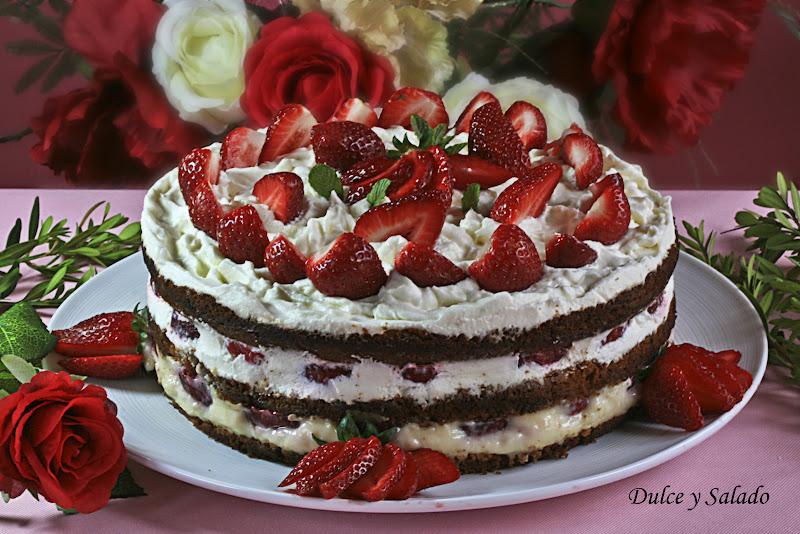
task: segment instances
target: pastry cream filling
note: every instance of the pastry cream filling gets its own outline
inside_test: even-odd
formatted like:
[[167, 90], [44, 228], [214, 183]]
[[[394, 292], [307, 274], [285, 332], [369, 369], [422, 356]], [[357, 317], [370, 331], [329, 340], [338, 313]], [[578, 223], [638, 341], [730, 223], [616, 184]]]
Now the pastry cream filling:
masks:
[[[638, 396], [629, 379], [617, 384], [603, 388], [588, 399], [585, 408], [576, 412], [572, 403], [564, 402], [535, 412], [509, 417], [500, 430], [479, 435], [469, 435], [465, 427], [469, 422], [455, 422], [426, 426], [408, 424], [400, 428], [393, 441], [405, 448], [431, 447], [453, 457], [463, 457], [469, 454], [511, 454], [522, 453], [560, 443], [585, 431], [625, 414], [636, 404]], [[186, 413], [242, 436], [255, 439], [297, 453], [305, 453], [317, 447], [314, 437], [327, 441], [336, 440], [335, 422], [317, 417], [303, 418], [288, 417], [300, 424], [296, 428], [266, 428], [252, 424], [245, 414], [245, 408], [241, 405], [221, 399], [213, 387], [208, 385], [212, 401], [208, 407], [197, 401], [184, 389], [178, 375], [180, 364], [165, 356], [155, 354], [155, 367], [159, 381], [167, 395]]]

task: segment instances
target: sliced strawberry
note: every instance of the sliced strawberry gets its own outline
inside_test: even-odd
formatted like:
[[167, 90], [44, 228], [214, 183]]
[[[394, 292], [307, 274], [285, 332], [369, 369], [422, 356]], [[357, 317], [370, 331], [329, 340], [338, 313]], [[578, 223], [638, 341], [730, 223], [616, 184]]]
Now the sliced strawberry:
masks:
[[[367, 196], [376, 182], [384, 178], [389, 179], [392, 183], [391, 189], [395, 192], [402, 185], [407, 183], [414, 178], [413, 183], [423, 182], [425, 169], [422, 165], [424, 161], [416, 155], [420, 152], [414, 151], [404, 155], [400, 160], [393, 160], [383, 157], [370, 159], [356, 164], [343, 175], [342, 184], [350, 186], [346, 196], [346, 203], [352, 204], [361, 200]], [[428, 175], [432, 171], [432, 167], [428, 165], [427, 169]], [[420, 174], [415, 179], [414, 174]]]
[[132, 326], [135, 315], [131, 312], [123, 311], [119, 312], [103, 313], [82, 321], [67, 329], [56, 330], [52, 332], [57, 339], [55, 351], [60, 354], [67, 356], [90, 356], [116, 354], [136, 354], [139, 341], [139, 334], [134, 331]]
[[243, 127], [239, 127], [231, 131], [226, 137], [222, 144], [221, 151], [221, 169], [225, 169], [250, 167], [258, 165], [258, 161], [266, 138], [265, 134], [249, 128]]
[[571, 133], [564, 138], [561, 147], [561, 156], [563, 160], [575, 170], [576, 182], [579, 189], [585, 189], [602, 175], [603, 171], [603, 158], [601, 150], [595, 141], [587, 135], [582, 133]]
[[719, 359], [731, 363], [736, 364], [740, 361], [741, 357], [741, 353], [738, 351], [729, 349], [713, 353], [713, 355]]
[[562, 176], [561, 166], [551, 162], [546, 162], [524, 172], [520, 178], [504, 190], [497, 198], [491, 212], [490, 216], [499, 222], [510, 223], [516, 223], [527, 217], [539, 217], [543, 212], [549, 199]]
[[296, 488], [295, 492], [301, 495], [310, 495], [319, 491], [319, 486], [335, 477], [344, 470], [353, 464], [365, 448], [367, 444], [367, 439], [356, 437], [347, 441], [337, 455], [314, 471], [302, 476], [295, 481]]
[[452, 460], [440, 452], [427, 448], [422, 448], [410, 452], [416, 462], [418, 469], [418, 479], [417, 490], [419, 491], [427, 488], [454, 482], [460, 478], [460, 473], [457, 467]]
[[363, 214], [357, 221], [354, 229], [354, 233], [369, 242], [383, 241], [394, 235], [400, 235], [412, 242], [427, 245], [433, 245], [438, 237], [444, 224], [446, 209], [441, 192], [435, 191], [423, 191], [414, 193], [395, 201], [374, 207]]
[[392, 94], [384, 104], [377, 124], [384, 129], [393, 126], [402, 126], [410, 129], [410, 120], [412, 115], [418, 115], [432, 127], [442, 124], [449, 125], [449, 118], [441, 97], [436, 93], [413, 87], [403, 87]]
[[[683, 374], [703, 413], [725, 412], [734, 406], [737, 401], [720, 378], [720, 373], [712, 356], [705, 351], [695, 350], [689, 345], [671, 345], [660, 358], [666, 363], [671, 363], [676, 365], [682, 370]], [[730, 376], [731, 385], [738, 388], [736, 381]]]
[[410, 161], [410, 176], [404, 177], [408, 172], [409, 167], [403, 165], [403, 163], [399, 163], [397, 169], [386, 173], [381, 177], [389, 178], [392, 182], [385, 194], [392, 200], [397, 200], [418, 191], [425, 189], [430, 185], [434, 169], [434, 159], [431, 153], [426, 151], [411, 151], [405, 155], [400, 159]]
[[351, 233], [344, 233], [338, 237], [331, 248], [321, 257], [317, 259], [311, 258], [307, 261], [306, 268], [309, 279], [318, 290], [327, 296], [338, 296], [353, 299], [359, 299], [376, 294], [386, 281], [387, 277], [377, 253], [369, 243], [360, 237]]
[[406, 471], [407, 463], [407, 455], [401, 448], [393, 444], [387, 444], [383, 448], [377, 462], [360, 478], [353, 483], [348, 490], [349, 495], [371, 502], [375, 502], [385, 499], [390, 489], [398, 484]]
[[470, 127], [469, 143], [469, 153], [490, 161], [508, 169], [514, 173], [518, 174], [531, 167], [529, 156], [516, 132], [508, 119], [503, 114], [499, 104], [492, 102], [481, 107], [474, 113]]
[[143, 357], [138, 354], [120, 354], [116, 355], [111, 355], [83, 357], [76, 357], [60, 360], [59, 365], [70, 373], [105, 379], [120, 379], [129, 377], [135, 375], [142, 366]]
[[222, 209], [211, 187], [218, 182], [220, 169], [219, 155], [209, 149], [195, 149], [183, 158], [178, 169], [178, 177], [180, 188], [194, 226], [215, 238], [218, 220], [222, 215]]
[[528, 151], [535, 148], [543, 148], [547, 141], [547, 125], [543, 114], [537, 107], [530, 103], [525, 101], [516, 101], [506, 110], [505, 115], [509, 120], [522, 141], [523, 147]]
[[316, 162], [326, 164], [343, 171], [348, 169], [356, 163], [368, 159], [386, 155], [385, 145], [378, 135], [369, 128], [360, 123], [349, 121], [337, 121], [319, 124], [313, 127], [311, 141], [315, 154]]
[[559, 138], [553, 141], [546, 143], [543, 149], [549, 157], [558, 157], [564, 140], [569, 135], [575, 133], [584, 133], [581, 127], [575, 123], [572, 123], [568, 128], [564, 130]]
[[216, 233], [218, 226], [220, 220], [224, 214], [223, 210], [211, 186], [208, 182], [200, 182], [194, 189], [189, 197], [186, 201], [190, 217], [195, 227], [216, 239], [217, 235]]
[[726, 367], [736, 380], [739, 386], [739, 390], [741, 393], [738, 397], [737, 403], [743, 398], [744, 394], [750, 387], [753, 379], [751, 374], [746, 370], [739, 367], [735, 364], [730, 362], [720, 363], [721, 366]]
[[444, 286], [456, 283], [466, 278], [467, 274], [450, 260], [433, 249], [433, 247], [414, 243], [408, 243], [395, 258], [395, 268], [398, 273], [408, 277], [419, 287]]
[[449, 208], [451, 204], [454, 181], [450, 170], [449, 159], [444, 149], [438, 146], [434, 146], [428, 150], [432, 156], [433, 173], [431, 179], [431, 189], [441, 192], [445, 206]]
[[311, 128], [318, 123], [309, 110], [300, 104], [289, 104], [278, 111], [273, 117], [266, 131], [266, 139], [259, 157], [259, 163], [274, 161], [277, 157], [308, 145], [311, 140]]
[[391, 159], [385, 156], [380, 156], [368, 159], [355, 164], [342, 174], [341, 180], [343, 185], [348, 186], [367, 180], [371, 179], [386, 171], [397, 164], [399, 160]]
[[500, 107], [500, 103], [495, 96], [488, 92], [482, 91], [475, 96], [469, 103], [459, 116], [456, 122], [455, 127], [456, 134], [457, 133], [469, 132], [471, 122], [475, 111], [484, 105], [490, 103], [495, 103]]
[[594, 262], [597, 258], [597, 254], [591, 247], [575, 238], [574, 236], [562, 234], [555, 234], [546, 245], [546, 257], [545, 261], [548, 266], [559, 268], [576, 268], [584, 266]]
[[337, 496], [366, 474], [377, 462], [382, 453], [383, 448], [379, 439], [375, 436], [371, 436], [353, 462], [329, 480], [320, 483], [319, 488], [320, 494], [326, 499], [330, 499]]
[[334, 441], [318, 447], [305, 455], [278, 486], [285, 487], [295, 483], [299, 479], [310, 476], [320, 468], [328, 463], [340, 454], [346, 443], [339, 441]]
[[618, 241], [626, 234], [631, 217], [630, 207], [624, 189], [623, 178], [617, 173], [604, 177], [598, 184], [601, 188], [598, 196], [591, 206], [583, 220], [579, 222], [574, 232], [574, 236], [582, 241], [591, 240], [598, 241], [606, 245], [612, 244]]
[[351, 98], [341, 103], [330, 119], [332, 121], [350, 121], [362, 124], [369, 128], [373, 127], [377, 124], [378, 118], [376, 113], [369, 104], [358, 98]]
[[282, 235], [278, 235], [266, 248], [264, 252], [264, 263], [269, 269], [275, 282], [283, 284], [288, 284], [307, 277], [305, 269], [306, 259], [286, 237]]
[[469, 266], [469, 273], [483, 289], [493, 292], [508, 291], [520, 291], [529, 287], [540, 279], [543, 274], [543, 268], [534, 244], [524, 231], [514, 224], [501, 224], [492, 235], [490, 248], [484, 255]]
[[235, 358], [241, 355], [249, 363], [256, 365], [260, 364], [266, 359], [266, 355], [262, 352], [250, 346], [232, 339], [228, 339], [225, 343], [226, 350]]
[[257, 197], [259, 202], [268, 206], [277, 220], [287, 223], [293, 220], [303, 212], [304, 206], [304, 187], [301, 178], [292, 172], [279, 172], [266, 175], [257, 182], [253, 189], [253, 195]]
[[457, 154], [449, 156], [449, 160], [451, 172], [454, 182], [454, 188], [461, 190], [465, 190], [471, 183], [478, 183], [482, 190], [499, 185], [505, 182], [513, 176], [513, 173], [502, 167], [476, 156], [464, 155]]
[[689, 383], [680, 367], [672, 363], [658, 360], [643, 384], [642, 391], [642, 402], [650, 418], [655, 422], [684, 429], [688, 431], [696, 430], [702, 427], [704, 423], [700, 405], [691, 390]]
[[394, 485], [389, 488], [385, 498], [388, 500], [404, 500], [409, 498], [417, 491], [418, 483], [418, 467], [414, 455], [410, 453], [406, 453], [406, 465], [402, 476]]
[[264, 267], [264, 252], [269, 242], [268, 234], [264, 228], [263, 223], [256, 210], [252, 205], [245, 205], [231, 211], [220, 220], [218, 230], [218, 244], [220, 252], [226, 257], [237, 263], [243, 263], [250, 260], [256, 267]]

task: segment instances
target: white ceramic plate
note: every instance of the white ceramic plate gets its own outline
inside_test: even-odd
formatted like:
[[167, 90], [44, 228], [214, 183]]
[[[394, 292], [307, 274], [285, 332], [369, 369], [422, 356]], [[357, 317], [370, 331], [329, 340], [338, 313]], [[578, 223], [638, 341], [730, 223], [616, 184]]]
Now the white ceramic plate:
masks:
[[[545, 461], [487, 476], [467, 475], [455, 483], [428, 490], [410, 500], [369, 503], [339, 499], [327, 500], [297, 496], [276, 489], [289, 470], [283, 465], [252, 459], [212, 440], [196, 429], [167, 402], [154, 378], [140, 378], [121, 381], [100, 381], [119, 408], [119, 416], [125, 428], [125, 443], [131, 456], [152, 469], [197, 486], [248, 499], [296, 507], [355, 512], [426, 512], [486, 508], [539, 500], [576, 492], [617, 481], [654, 467], [679, 455], [710, 437], [730, 421], [750, 399], [762, 379], [767, 359], [767, 343], [757, 314], [748, 301], [729, 281], [697, 260], [682, 254], [676, 272], [678, 319], [674, 334], [676, 341], [689, 341], [712, 349], [735, 348], [743, 354], [741, 365], [753, 374], [754, 382], [743, 401], [696, 432], [688, 433], [658, 425], [631, 421], [592, 444], [573, 449], [566, 459]], [[132, 309], [136, 303], [144, 302], [147, 273], [139, 253], [101, 273], [69, 298], [51, 319], [52, 328], [63, 328], [100, 312]]]

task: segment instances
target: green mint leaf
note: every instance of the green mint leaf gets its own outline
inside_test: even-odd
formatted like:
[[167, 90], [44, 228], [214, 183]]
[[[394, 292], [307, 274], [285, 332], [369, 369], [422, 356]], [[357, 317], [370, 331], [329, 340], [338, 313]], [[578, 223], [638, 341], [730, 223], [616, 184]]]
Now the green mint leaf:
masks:
[[115, 485], [111, 492], [110, 498], [113, 499], [123, 498], [138, 497], [147, 495], [143, 488], [137, 484], [128, 468], [126, 467], [119, 476]]
[[364, 429], [361, 437], [369, 437], [374, 435], [377, 436], [379, 432], [376, 426], [372, 422], [368, 422], [364, 425]]
[[58, 505], [56, 505], [58, 511], [62, 512], [62, 514], [67, 515], [76, 515], [80, 512], [78, 512], [74, 509], [67, 509], [62, 507]]
[[55, 347], [56, 339], [47, 329], [39, 316], [31, 305], [25, 301], [16, 304], [0, 316], [0, 354], [13, 354], [27, 361], [36, 363]]
[[455, 155], [459, 153], [463, 148], [467, 146], [467, 143], [456, 143], [458, 144], [451, 145], [445, 148], [445, 151], [447, 155]]
[[360, 435], [360, 431], [353, 415], [348, 411], [338, 424], [337, 431], [337, 436], [340, 441], [347, 441]]
[[342, 183], [335, 169], [325, 164], [317, 164], [311, 170], [309, 174], [309, 183], [313, 189], [325, 199], [329, 199], [332, 192], [336, 192], [341, 198], [344, 194]]
[[380, 204], [386, 196], [386, 193], [392, 181], [386, 178], [382, 178], [375, 183], [366, 198], [372, 207]]
[[383, 431], [376, 435], [383, 444], [390, 442], [394, 437], [398, 431], [398, 427], [393, 427]]
[[11, 499], [9, 494], [5, 492], [0, 492], [0, 496], [4, 502], [4, 503], [8, 504], [9, 503]]
[[391, 149], [387, 151], [387, 157], [391, 159], [399, 159], [402, 155], [402, 154], [399, 150]]
[[132, 324], [132, 329], [139, 335], [139, 342], [137, 346], [137, 350], [140, 354], [144, 352], [149, 339], [148, 328], [150, 316], [148, 307], [146, 306], [139, 308], [138, 302], [133, 311], [134, 317]]
[[324, 445], [328, 443], [327, 441], [323, 440], [312, 434], [312, 437], [317, 444], [318, 446]]
[[38, 369], [25, 360], [13, 354], [6, 354], [0, 358], [0, 360], [7, 370], [17, 380], [22, 384], [30, 382], [33, 377], [38, 371]]
[[480, 190], [480, 185], [477, 183], [470, 183], [467, 187], [462, 196], [462, 211], [466, 214], [470, 210], [475, 210], [478, 205]]

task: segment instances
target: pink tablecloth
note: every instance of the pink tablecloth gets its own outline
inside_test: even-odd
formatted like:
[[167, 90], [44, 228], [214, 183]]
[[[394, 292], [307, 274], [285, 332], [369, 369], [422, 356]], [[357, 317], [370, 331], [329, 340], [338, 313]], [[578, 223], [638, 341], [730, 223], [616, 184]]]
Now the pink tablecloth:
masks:
[[[70, 532], [156, 532], [170, 530], [193, 532], [350, 532], [431, 531], [480, 532], [485, 531], [516, 532], [544, 531], [553, 532], [797, 532], [800, 528], [800, 514], [797, 507], [800, 488], [800, 390], [786, 386], [777, 370], [770, 369], [757, 394], [735, 420], [709, 440], [676, 459], [644, 473], [610, 485], [551, 500], [487, 510], [418, 515], [351, 514], [300, 510], [253, 502], [207, 491], [169, 478], [133, 463], [134, 476], [147, 492], [147, 497], [115, 501], [99, 512], [85, 516], [62, 516], [49, 502], [37, 502], [27, 495], [0, 507], [0, 532], [23, 530]], [[706, 227], [721, 230], [731, 228], [735, 209], [750, 205], [751, 192], [715, 191], [673, 191], [676, 219], [706, 220]], [[737, 485], [749, 492], [761, 484], [770, 497], [766, 504], [700, 506], [689, 512], [685, 504], [630, 504], [628, 493], [638, 487], [657, 492], [668, 485], [676, 491], [730, 491]], [[143, 193], [139, 191], [41, 191], [42, 213], [74, 218], [99, 199], [110, 200], [114, 210], [138, 217]], [[0, 218], [0, 237], [4, 237], [15, 217], [28, 215], [34, 193], [26, 190], [5, 190]], [[730, 236], [721, 241], [726, 248], [738, 245]]]

